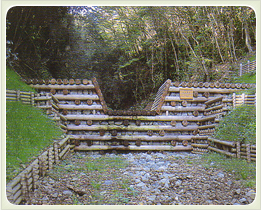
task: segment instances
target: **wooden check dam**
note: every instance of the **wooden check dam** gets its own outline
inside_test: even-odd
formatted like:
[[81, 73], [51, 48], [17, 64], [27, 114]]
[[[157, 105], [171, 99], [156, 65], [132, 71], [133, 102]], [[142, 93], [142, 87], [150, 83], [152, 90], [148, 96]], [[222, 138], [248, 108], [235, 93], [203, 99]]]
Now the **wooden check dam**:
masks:
[[47, 101], [41, 100], [41, 96], [45, 96], [50, 92], [56, 102], [55, 108], [56, 115], [61, 116], [61, 124], [66, 133], [71, 136], [71, 143], [76, 151], [101, 150], [152, 150], [191, 151], [195, 153], [208, 152], [208, 136], [214, 133], [215, 127], [221, 117], [223, 116], [238, 103], [235, 92], [244, 89], [250, 88], [253, 85], [247, 84], [239, 84], [204, 82], [206, 83], [190, 82], [174, 82], [167, 80], [159, 89], [156, 95], [154, 102], [149, 104], [144, 110], [110, 110], [107, 106], [97, 81], [95, 78], [91, 80], [67, 79], [38, 80], [34, 79], [27, 80], [27, 84], [39, 91], [35, 99], [36, 105], [52, 112], [54, 110], [52, 105], [48, 105]]

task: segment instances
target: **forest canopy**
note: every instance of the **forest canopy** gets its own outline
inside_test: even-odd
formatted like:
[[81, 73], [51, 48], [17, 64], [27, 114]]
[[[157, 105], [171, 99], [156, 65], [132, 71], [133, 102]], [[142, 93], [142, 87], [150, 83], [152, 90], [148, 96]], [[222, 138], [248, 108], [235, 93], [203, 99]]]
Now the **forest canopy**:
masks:
[[233, 63], [247, 54], [255, 52], [256, 38], [256, 18], [254, 10], [249, 7], [237, 6], [104, 6], [94, 7], [19, 6], [9, 9], [6, 18], [6, 52], [7, 64], [15, 70], [24, 78], [88, 78], [97, 77], [107, 103], [112, 109], [128, 108], [153, 94], [166, 79], [181, 81], [205, 81], [222, 80], [219, 74], [215, 69], [215, 65]]

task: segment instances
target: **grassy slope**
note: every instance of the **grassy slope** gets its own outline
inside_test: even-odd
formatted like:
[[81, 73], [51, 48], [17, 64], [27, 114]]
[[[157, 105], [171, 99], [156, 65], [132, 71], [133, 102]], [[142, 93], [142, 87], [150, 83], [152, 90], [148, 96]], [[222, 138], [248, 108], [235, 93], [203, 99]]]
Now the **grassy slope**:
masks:
[[[22, 169], [22, 165], [28, 164], [27, 163], [36, 156], [39, 155], [42, 150], [47, 147], [52, 143], [54, 138], [58, 138], [63, 134], [60, 128], [56, 126], [54, 122], [45, 115], [42, 110], [36, 108], [29, 105], [22, 104], [21, 102], [7, 102], [6, 105], [6, 166], [7, 182], [16, 175]], [[7, 79], [7, 89], [11, 89], [27, 91], [33, 91], [32, 89], [20, 80], [18, 75], [14, 72], [8, 68], [6, 77]]]
[[[256, 110], [255, 106], [240, 106], [232, 111], [225, 117], [221, 121], [216, 129], [215, 137], [216, 137], [222, 140], [235, 141], [240, 141], [244, 143], [249, 143], [253, 144], [256, 143]], [[256, 162], [247, 163], [246, 160], [234, 158], [229, 158], [224, 155], [213, 152], [204, 155], [202, 159], [203, 163], [206, 168], [211, 167], [220, 168], [224, 170], [234, 174], [236, 180], [241, 180], [242, 184], [247, 187], [255, 188], [256, 184]], [[256, 76], [254, 75], [250, 77], [246, 74], [239, 78], [237, 82], [244, 83], [256, 83]], [[256, 93], [254, 88], [250, 91], [244, 92], [245, 93], [252, 92], [248, 94]]]
[[20, 76], [15, 72], [8, 67], [6, 69], [6, 89], [18, 90], [27, 91], [31, 91], [35, 92], [35, 90], [23, 82], [21, 80]]

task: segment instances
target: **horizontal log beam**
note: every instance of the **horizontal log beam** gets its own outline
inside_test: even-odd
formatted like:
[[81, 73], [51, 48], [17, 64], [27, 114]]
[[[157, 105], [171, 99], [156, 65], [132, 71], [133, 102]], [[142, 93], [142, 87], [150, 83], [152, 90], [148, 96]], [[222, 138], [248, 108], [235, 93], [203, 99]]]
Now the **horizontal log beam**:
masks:
[[197, 117], [189, 116], [118, 116], [100, 115], [68, 115], [66, 116], [67, 120], [101, 120], [105, 121], [112, 120], [130, 120], [153, 121], [181, 121], [185, 120], [190, 121], [201, 121], [202, 117], [201, 116]]
[[67, 130], [70, 131], [70, 130], [79, 131], [83, 130], [84, 131], [89, 131], [106, 130], [110, 130], [129, 131], [146, 131], [150, 130], [154, 131], [158, 131], [162, 130], [167, 131], [193, 131], [197, 129], [199, 127], [197, 126], [178, 127], [166, 126], [157, 126], [159, 125], [153, 126], [126, 126], [108, 125], [101, 125], [97, 126], [93, 125], [92, 126], [82, 125], [77, 126], [73, 125], [67, 125]]
[[[188, 99], [187, 101], [190, 102], [205, 102], [209, 99], [212, 99], [210, 98], [207, 99], [206, 97], [196, 97], [198, 98], [194, 98], [191, 100]], [[166, 96], [165, 99], [165, 101], [175, 101], [180, 102], [184, 101], [184, 99], [180, 99], [180, 97], [168, 96]]]
[[161, 111], [172, 111], [181, 112], [185, 112], [200, 111], [205, 111], [205, 106], [203, 107], [183, 107], [179, 106], [179, 107], [166, 106], [162, 106], [161, 109]]
[[90, 105], [92, 106], [86, 105], [64, 105], [60, 104], [59, 106], [58, 104], [59, 109], [72, 110], [103, 110], [102, 106], [100, 105]]
[[52, 97], [50, 96], [42, 96], [38, 97], [34, 97], [34, 100], [37, 101], [47, 101], [52, 99]]
[[202, 122], [211, 120], [216, 118], [216, 115], [212, 115], [214, 116], [209, 116], [201, 118], [199, 121]]
[[[158, 136], [152, 135], [154, 136], [142, 135], [119, 135], [115, 136], [107, 135], [102, 136], [98, 135], [71, 135], [72, 139], [81, 140], [90, 140], [101, 141], [120, 140], [125, 140], [134, 141], [138, 140], [145, 141], [170, 141], [174, 140], [178, 141], [189, 140], [198, 138], [198, 136], [186, 135], [171, 136], [167, 136], [161, 137], [163, 136]], [[207, 139], [207, 135], [205, 138]]]
[[98, 95], [73, 95], [69, 94], [67, 95], [55, 94], [54, 96], [59, 100], [86, 100], [90, 99], [93, 100], [99, 100], [99, 99]]
[[220, 101], [222, 101], [223, 97], [222, 95], [221, 97], [217, 97], [210, 99], [204, 103], [207, 105]]
[[[193, 91], [196, 91], [200, 93], [204, 92], [215, 93], [223, 94], [227, 94], [235, 92], [242, 90], [243, 89], [227, 89], [223, 88], [225, 89], [219, 88], [193, 88]], [[170, 87], [169, 90], [169, 92], [178, 92], [181, 90], [178, 88], [174, 87]]]
[[53, 89], [57, 90], [61, 90], [65, 89], [70, 90], [83, 90], [94, 89], [94, 85], [31, 85], [33, 84], [29, 85], [33, 88], [40, 90], [49, 90]]
[[213, 142], [216, 143], [224, 145], [231, 147], [235, 147], [236, 143], [235, 145], [235, 142], [223, 141], [210, 137], [209, 136], [208, 140]]
[[208, 148], [209, 145], [207, 144], [193, 144], [192, 142], [191, 146], [193, 147], [200, 148]]
[[80, 145], [75, 147], [75, 151], [81, 151], [100, 150], [139, 150], [149, 150], [156, 151], [160, 150], [177, 151], [191, 151], [192, 149], [192, 147], [188, 145], [189, 146], [178, 146], [162, 145], [144, 145], [138, 146], [130, 145], [126, 147], [124, 146], [119, 146], [101, 145], [83, 146]]
[[236, 154], [231, 153], [220, 149], [218, 149], [214, 147], [209, 146], [208, 149], [219, 153], [227, 155], [227, 156], [236, 157]]
[[212, 125], [208, 125], [198, 126], [198, 129], [203, 129], [214, 128], [218, 125], [214, 124], [210, 124]]

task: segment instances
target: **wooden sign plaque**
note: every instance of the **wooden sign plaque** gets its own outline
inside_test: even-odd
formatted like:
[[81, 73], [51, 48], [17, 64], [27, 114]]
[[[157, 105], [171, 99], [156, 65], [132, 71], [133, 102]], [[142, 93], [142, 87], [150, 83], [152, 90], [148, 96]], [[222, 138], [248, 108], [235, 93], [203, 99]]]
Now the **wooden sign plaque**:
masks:
[[180, 99], [193, 100], [193, 88], [180, 88]]

